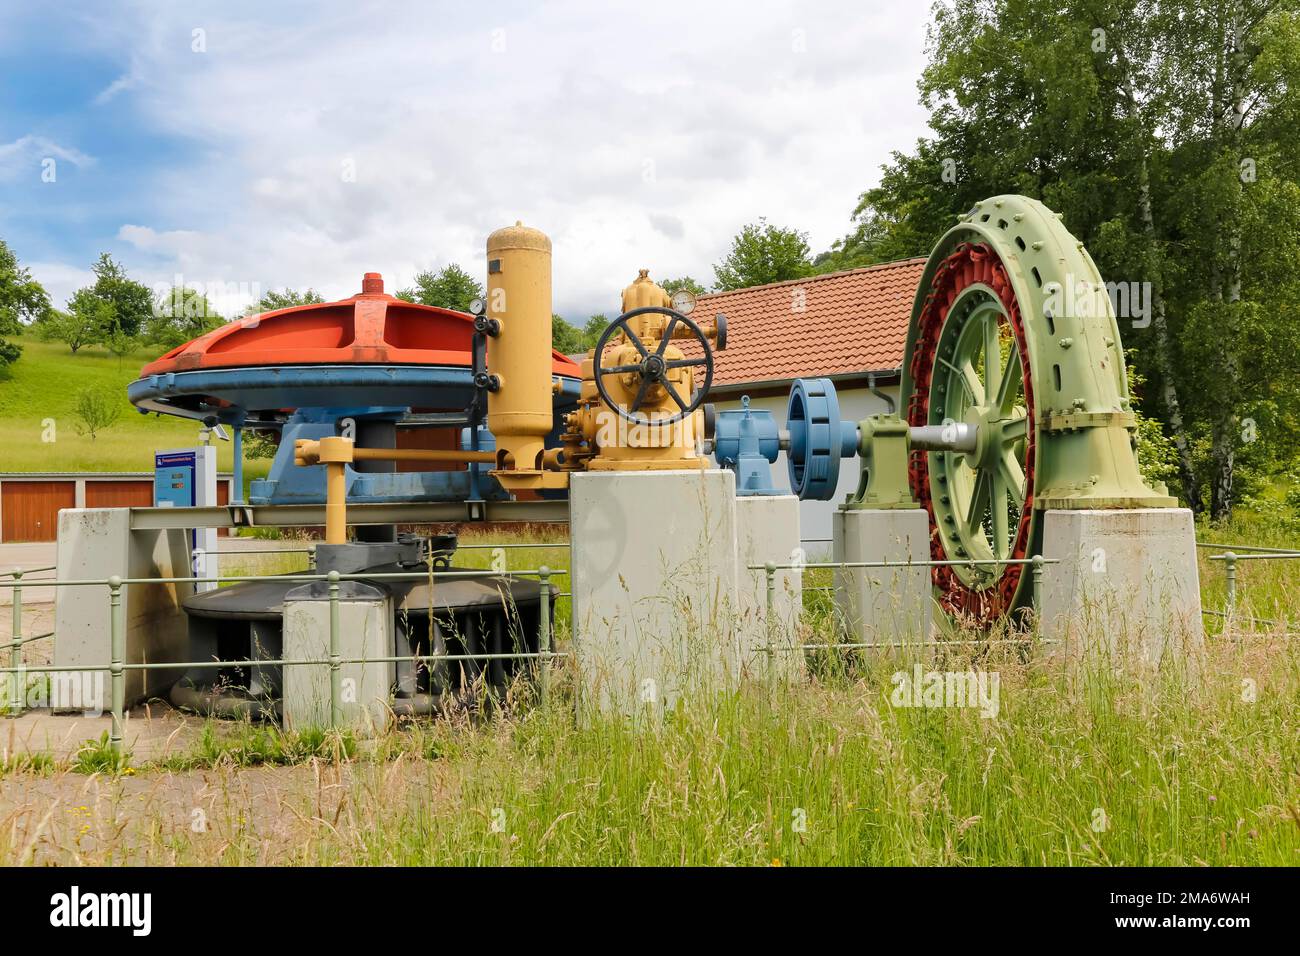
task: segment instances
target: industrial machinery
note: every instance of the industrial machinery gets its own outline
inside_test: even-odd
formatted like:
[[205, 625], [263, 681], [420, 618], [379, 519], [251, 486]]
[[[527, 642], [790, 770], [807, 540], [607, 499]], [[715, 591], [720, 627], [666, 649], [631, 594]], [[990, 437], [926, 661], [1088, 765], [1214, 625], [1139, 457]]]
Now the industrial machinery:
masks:
[[[521, 666], [517, 660], [473, 656], [537, 651], [542, 584], [492, 572], [415, 582], [384, 579], [386, 573], [452, 569], [456, 537], [399, 534], [395, 525], [357, 524], [349, 534], [348, 505], [564, 496], [572, 473], [587, 470], [699, 469], [705, 465], [697, 449], [715, 347], [725, 347], [725, 318], [705, 329], [672, 307], [668, 294], [643, 271], [622, 294], [623, 311], [580, 365], [551, 349], [551, 243], [543, 233], [516, 223], [487, 238], [487, 301], [473, 303], [470, 314], [410, 303], [385, 294], [379, 274], [366, 273], [360, 294], [338, 302], [300, 306], [237, 320], [173, 350], [147, 366], [127, 394], [140, 411], [181, 416], [232, 427], [238, 444], [243, 429], [269, 436], [279, 445], [267, 478], [251, 482], [250, 505], [325, 505], [325, 541], [316, 548], [316, 571], [348, 574], [345, 598], [383, 606], [385, 654], [397, 658], [446, 653], [465, 659], [431, 668], [398, 660], [389, 667], [390, 704], [396, 713], [426, 713], [482, 682], [500, 688]], [[320, 586], [271, 577], [185, 597], [191, 660], [273, 660], [287, 654], [287, 606], [324, 597]], [[233, 665], [222, 670], [196, 669], [173, 686], [170, 698], [179, 706], [229, 716], [280, 716], [286, 676], [278, 667]]]
[[[789, 396], [786, 432], [778, 432], [768, 413], [732, 412], [718, 414], [713, 447], [720, 463], [738, 470], [738, 487], [751, 485], [756, 457], [775, 463], [778, 449], [786, 449], [790, 489], [804, 499], [829, 500], [835, 493], [840, 459], [860, 455], [861, 481], [841, 509], [925, 509], [929, 517], [929, 557], [949, 563], [933, 567], [935, 596], [949, 616], [986, 625], [1029, 604], [1030, 576], [1023, 563], [993, 563], [1043, 554], [1041, 514], [1049, 510], [1173, 508], [1177, 502], [1162, 488], [1148, 487], [1138, 471], [1134, 419], [1118, 327], [1098, 270], [1083, 246], [1041, 202], [1008, 194], [978, 203], [938, 242], [927, 263], [914, 303], [901, 380], [902, 415], [875, 415], [857, 423], [841, 422], [833, 384], [827, 379], [796, 380]], [[748, 435], [749, 457], [737, 453]]]

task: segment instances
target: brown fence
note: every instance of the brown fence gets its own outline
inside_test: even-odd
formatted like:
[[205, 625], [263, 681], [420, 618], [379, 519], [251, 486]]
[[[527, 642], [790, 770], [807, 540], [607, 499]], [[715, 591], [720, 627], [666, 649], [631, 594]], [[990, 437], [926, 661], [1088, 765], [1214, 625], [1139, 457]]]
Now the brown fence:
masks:
[[[54, 541], [57, 536], [58, 511], [67, 508], [147, 507], [153, 505], [153, 477], [151, 473], [71, 473], [33, 474], [9, 473], [0, 475], [0, 543]], [[221, 474], [218, 478], [218, 504], [227, 504], [230, 498], [232, 477]]]

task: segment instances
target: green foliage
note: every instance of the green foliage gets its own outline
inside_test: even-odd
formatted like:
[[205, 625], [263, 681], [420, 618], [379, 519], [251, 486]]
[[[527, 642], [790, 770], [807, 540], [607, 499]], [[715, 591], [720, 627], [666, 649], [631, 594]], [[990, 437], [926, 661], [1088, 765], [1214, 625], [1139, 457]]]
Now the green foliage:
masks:
[[67, 311], [51, 309], [33, 328], [41, 340], [63, 342], [74, 355], [83, 347], [103, 341], [107, 330], [113, 327], [114, 306], [94, 296], [88, 287], [77, 291], [69, 302]]
[[283, 730], [273, 725], [248, 722], [226, 723], [209, 721], [205, 724], [196, 748], [187, 754], [167, 759], [160, 765], [165, 769], [177, 771], [224, 766], [247, 767], [267, 765], [294, 765], [316, 758], [336, 762], [353, 758], [357, 752], [357, 740], [352, 732], [309, 728], [295, 732]]
[[479, 282], [455, 263], [451, 263], [436, 272], [426, 271], [419, 273], [415, 278], [415, 287], [399, 290], [396, 296], [407, 301], [468, 313], [471, 300], [484, 298], [484, 291]]
[[324, 298], [312, 288], [301, 291], [286, 288], [280, 291], [272, 290], [263, 295], [259, 301], [246, 307], [244, 314], [251, 315], [280, 310], [297, 306], [324, 303]]
[[48, 295], [40, 284], [33, 279], [29, 270], [20, 266], [15, 255], [4, 241], [0, 239], [0, 368], [10, 365], [21, 355], [21, 347], [2, 337], [20, 335], [24, 324], [39, 320], [50, 311], [50, 303]]
[[730, 251], [722, 261], [714, 266], [715, 290], [726, 291], [800, 278], [812, 274], [813, 270], [806, 234], [794, 230], [777, 227], [760, 218], [757, 223], [746, 224], [733, 240]]
[[[1300, 196], [1300, 14], [1294, 1], [1247, 0], [1227, 14], [1218, 2], [1062, 4], [1048, 0], [954, 0], [934, 5], [927, 66], [918, 85], [932, 131], [910, 153], [897, 153], [855, 210], [855, 228], [815, 262], [822, 272], [926, 253], [976, 200], [1015, 191], [1043, 200], [1087, 246], [1106, 280], [1149, 284], [1153, 322], [1134, 322], [1120, 315], [1120, 329], [1152, 385], [1143, 396], [1143, 410], [1170, 423], [1168, 435], [1178, 443], [1178, 484], [1191, 505], [1223, 517], [1231, 508], [1238, 465], [1257, 476], [1284, 471], [1294, 462], [1300, 427]], [[1259, 425], [1257, 442], [1245, 441], [1248, 418]]]
[[[1176, 479], [1178, 471], [1178, 452], [1173, 442], [1165, 433], [1160, 421], [1145, 414], [1135, 405], [1134, 414], [1137, 428], [1134, 434], [1139, 470], [1148, 485], [1168, 485]], [[1145, 379], [1139, 369], [1131, 364], [1131, 350], [1129, 354], [1128, 383], [1131, 394], [1139, 400], [1145, 391]]]
[[278, 441], [274, 434], [263, 431], [245, 431], [243, 441], [244, 456], [249, 459], [273, 459], [278, 449]]
[[56, 768], [56, 763], [53, 757], [46, 753], [38, 752], [33, 753], [21, 752], [16, 752], [4, 759], [0, 759], [0, 777], [10, 774], [23, 774], [46, 777], [52, 775]]
[[77, 421], [77, 429], [80, 434], [88, 435], [93, 441], [98, 433], [110, 427], [120, 419], [124, 405], [124, 397], [97, 385], [80, 389], [77, 393], [74, 408]]
[[111, 327], [119, 330], [132, 337], [139, 336], [152, 315], [154, 302], [152, 292], [147, 286], [128, 277], [124, 268], [107, 253], [103, 253], [91, 268], [96, 280], [88, 289], [90, 295], [104, 303], [112, 305]]
[[72, 765], [73, 772], [89, 775], [99, 773], [114, 775], [119, 774], [128, 769], [130, 756], [127, 752], [115, 753], [111, 747], [109, 731], [104, 731], [98, 739], [87, 740], [75, 753]]
[[225, 321], [217, 312], [204, 294], [190, 287], [174, 286], [156, 301], [152, 314], [145, 328], [145, 338], [152, 344], [165, 351], [189, 341], [221, 326]]
[[581, 329], [576, 328], [558, 315], [552, 315], [552, 347], [566, 355], [580, 355], [592, 349], [609, 323], [607, 318], [602, 314], [591, 316]]
[[683, 277], [667, 279], [658, 284], [670, 295], [684, 288], [698, 296], [706, 293], [708, 289], [688, 275]]
[[[194, 445], [199, 425], [195, 422], [170, 416], [140, 415], [126, 401], [126, 387], [138, 377], [139, 367], [157, 357], [156, 347], [140, 347], [122, 362], [98, 345], [87, 346], [72, 356], [63, 344], [38, 341], [27, 342], [22, 360], [7, 370], [7, 380], [0, 388], [0, 447], [5, 448], [5, 471], [149, 471], [154, 449]], [[99, 385], [122, 402], [123, 416], [115, 426], [92, 441], [88, 435], [79, 435], [74, 426], [76, 397], [80, 388]], [[232, 469], [232, 442], [216, 442], [219, 470], [226, 473]], [[245, 478], [262, 477], [266, 472], [266, 464], [256, 460], [245, 464]], [[45, 441], [45, 418], [53, 418], [57, 424], [57, 441]]]

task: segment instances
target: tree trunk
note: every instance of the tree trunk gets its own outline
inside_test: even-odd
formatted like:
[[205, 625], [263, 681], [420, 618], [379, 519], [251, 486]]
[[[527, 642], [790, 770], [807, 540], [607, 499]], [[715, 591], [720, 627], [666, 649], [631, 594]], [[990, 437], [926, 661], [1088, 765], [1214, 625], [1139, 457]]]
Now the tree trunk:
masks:
[[1140, 219], [1147, 244], [1147, 270], [1152, 286], [1152, 325], [1155, 341], [1156, 363], [1160, 374], [1162, 396], [1179, 461], [1179, 472], [1189, 506], [1195, 515], [1203, 510], [1202, 496], [1195, 471], [1178, 389], [1173, 351], [1166, 316], [1162, 271], [1155, 265], [1157, 243], [1151, 206], [1148, 163], [1145, 152], [1140, 163], [1139, 210]]
[[[1224, 303], [1225, 333], [1222, 337], [1222, 378], [1224, 386], [1213, 431], [1210, 518], [1218, 522], [1231, 517], [1235, 466], [1235, 449], [1238, 438], [1238, 404], [1235, 393], [1240, 376], [1238, 313], [1242, 287], [1241, 258], [1241, 209], [1243, 184], [1239, 174], [1233, 176], [1233, 206], [1221, 219], [1226, 247], [1223, 269], [1219, 270], [1215, 256], [1214, 297]], [[1221, 49], [1225, 51], [1220, 59], [1230, 81], [1229, 103], [1219, 105], [1218, 129], [1222, 130], [1224, 154], [1236, 170], [1241, 147], [1244, 113], [1246, 56], [1237, 44], [1232, 24], [1225, 23]]]

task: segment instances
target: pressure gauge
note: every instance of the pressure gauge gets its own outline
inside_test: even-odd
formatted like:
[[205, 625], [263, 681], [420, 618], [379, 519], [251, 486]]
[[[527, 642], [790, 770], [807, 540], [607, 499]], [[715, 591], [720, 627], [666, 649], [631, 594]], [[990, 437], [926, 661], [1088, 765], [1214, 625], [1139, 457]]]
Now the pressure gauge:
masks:
[[690, 314], [693, 310], [696, 304], [696, 295], [688, 289], [683, 288], [678, 290], [672, 295], [671, 300], [672, 306], [674, 310], [684, 315]]

